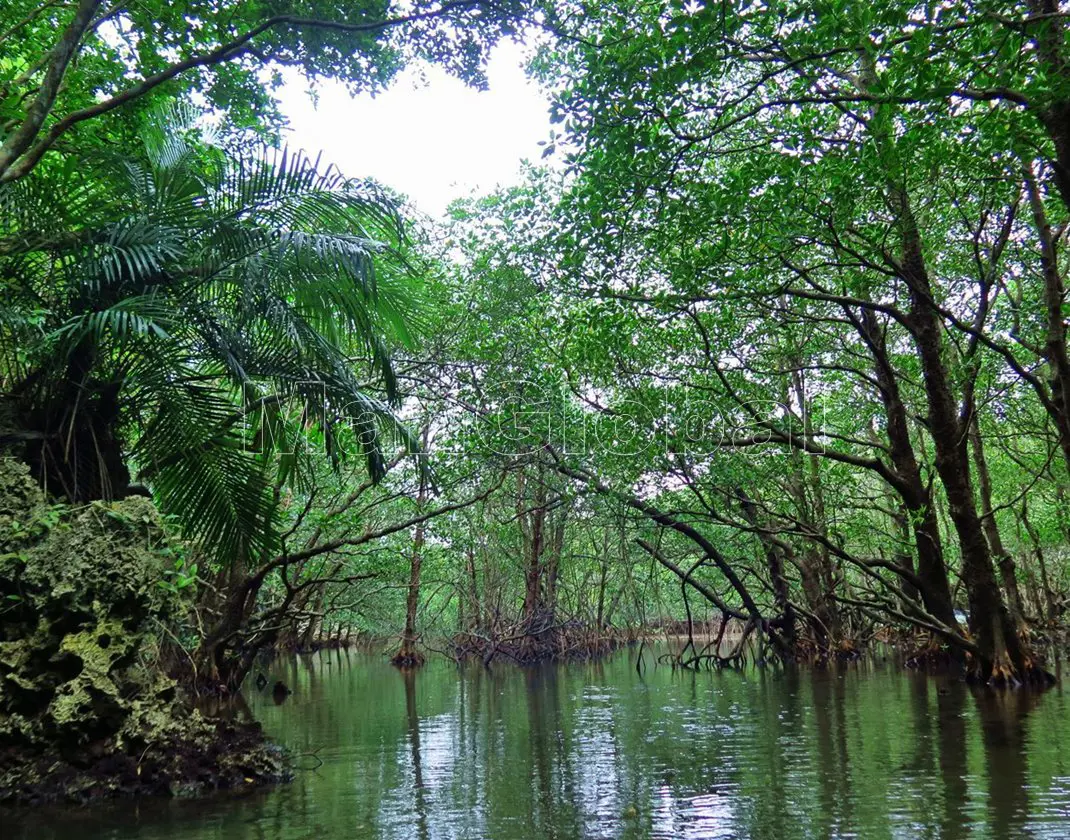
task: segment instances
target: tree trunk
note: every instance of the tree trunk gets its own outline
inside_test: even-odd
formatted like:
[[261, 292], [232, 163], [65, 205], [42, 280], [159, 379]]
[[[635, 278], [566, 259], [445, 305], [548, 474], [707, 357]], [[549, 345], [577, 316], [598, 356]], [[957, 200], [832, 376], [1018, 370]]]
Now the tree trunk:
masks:
[[994, 513], [991, 479], [984, 450], [978, 415], [975, 409], [971, 412], [970, 429], [970, 440], [974, 462], [977, 471], [982, 509], [982, 524], [991, 553], [997, 562], [1007, 599], [1008, 610], [1019, 631], [1025, 628], [1026, 622], [1020, 589], [1013, 557], [1004, 547]]
[[1043, 592], [1044, 608], [1042, 614], [1050, 623], [1057, 619], [1057, 606], [1055, 602], [1054, 595], [1050, 585], [1045, 557], [1039, 536], [1028, 517], [1027, 500], [1023, 496], [1020, 517], [1023, 525], [1029, 537], [1034, 549], [1034, 556], [1037, 562]]
[[[892, 518], [893, 525], [899, 542], [894, 555], [896, 564], [913, 575], [917, 575], [913, 553], [908, 549], [912, 543], [912, 533], [906, 509], [901, 505], [901, 500], [896, 499], [890, 491], [888, 495], [891, 502]], [[922, 594], [913, 581], [905, 577], [901, 581], [900, 591], [906, 601], [917, 601]]]
[[864, 309], [859, 324], [861, 336], [869, 348], [874, 361], [874, 371], [886, 417], [890, 459], [901, 484], [896, 488], [906, 509], [917, 553], [917, 577], [922, 585], [920, 593], [925, 609], [943, 624], [953, 628], [957, 626], [936, 513], [930, 491], [924, 482], [911, 440], [908, 414], [902, 398], [895, 370], [888, 355], [885, 335], [873, 310]]
[[796, 648], [796, 619], [795, 610], [790, 600], [788, 583], [784, 573], [784, 556], [790, 551], [789, 547], [774, 538], [759, 520], [756, 505], [742, 489], [738, 488], [736, 492], [745, 519], [758, 536], [765, 551], [766, 565], [778, 610], [780, 614], [776, 620], [785, 648], [793, 653]]
[[900, 272], [909, 290], [911, 328], [921, 366], [928, 407], [927, 423], [935, 447], [935, 466], [945, 491], [951, 520], [958, 538], [962, 562], [962, 578], [966, 587], [970, 611], [969, 626], [980, 653], [974, 671], [981, 680], [999, 683], [1034, 679], [1039, 673], [1031, 653], [1017, 635], [1015, 624], [1003, 602], [988, 546], [976, 508], [970, 476], [966, 429], [957, 411], [943, 357], [942, 326], [933, 303], [933, 293], [923, 256], [921, 239], [905, 192], [894, 187], [889, 198], [898, 212], [902, 250]]
[[[419, 604], [422, 563], [425, 538], [425, 522], [421, 521], [415, 525], [410, 564], [410, 576], [406, 600], [406, 614], [400, 649], [391, 660], [394, 665], [404, 668], [418, 667], [423, 664], [424, 658], [416, 648], [417, 635], [416, 630], [416, 622]], [[427, 488], [425, 476], [421, 473], [417, 502], [418, 510], [422, 512], [427, 500]], [[425, 429], [423, 444], [426, 449], [427, 434]]]
[[517, 517], [521, 532], [521, 540], [524, 563], [525, 584], [521, 620], [525, 633], [534, 636], [538, 631], [538, 621], [541, 611], [541, 578], [542, 572], [541, 563], [544, 546], [544, 534], [546, 515], [546, 486], [540, 469], [533, 498], [529, 501], [525, 493], [527, 483], [524, 474], [520, 473], [517, 480]]
[[62, 88], [65, 75], [70, 64], [76, 57], [85, 34], [93, 25], [93, 21], [103, 0], [80, 0], [76, 6], [72, 20], [59, 36], [49, 55], [43, 74], [32, 91], [35, 95], [25, 114], [24, 118], [9, 130], [0, 149], [0, 183], [28, 174], [36, 160], [32, 154], [20, 165], [20, 158], [31, 150], [55, 104], [56, 97]]
[[595, 623], [597, 628], [600, 632], [605, 626], [605, 598], [608, 575], [609, 535], [609, 528], [605, 527], [603, 531], [603, 544], [601, 554], [599, 558], [599, 571], [598, 588], [596, 602], [596, 612]]
[[54, 382], [42, 381], [34, 376], [27, 377], [7, 396], [12, 402], [16, 426], [30, 434], [20, 454], [46, 493], [64, 497], [74, 504], [125, 498], [130, 488], [130, 474], [125, 461], [120, 430], [120, 382], [102, 381], [93, 377], [99, 352], [88, 338], [70, 352], [63, 377]]
[[550, 508], [549, 490], [544, 470], [540, 464], [537, 471], [535, 488], [530, 496], [526, 493], [527, 481], [524, 473], [519, 473], [517, 481], [517, 520], [520, 527], [524, 574], [524, 597], [521, 615], [521, 627], [525, 635], [522, 645], [525, 657], [531, 659], [541, 658], [550, 654], [553, 619], [552, 606], [548, 598], [553, 596], [556, 585], [555, 574], [555, 542], [558, 536]]
[[470, 607], [468, 626], [464, 629], [481, 632], [485, 629], [484, 612], [479, 593], [474, 547], [466, 552], [466, 577]]
[[[815, 620], [811, 621], [818, 645], [826, 651], [838, 646], [844, 641], [841, 620], [835, 597], [837, 579], [827, 545], [823, 542], [816, 544], [810, 543], [796, 558], [808, 606]], [[819, 456], [814, 454], [805, 455], [793, 448], [789, 455], [793, 464], [792, 477], [789, 484], [796, 503], [797, 516], [811, 531], [827, 540], [828, 532], [824, 500], [824, 490], [821, 482]], [[808, 440], [812, 440], [814, 431], [804, 376], [797, 368], [798, 360], [793, 360], [797, 367], [791, 374], [791, 385], [802, 420], [804, 437]]]
[[1056, 428], [1065, 463], [1070, 470], [1070, 356], [1068, 352], [1064, 308], [1066, 300], [1066, 290], [1058, 262], [1054, 238], [1033, 173], [1031, 164], [1025, 166], [1025, 181], [1038, 239], [1043, 282], [1046, 328], [1043, 356], [1048, 365], [1050, 398], [1043, 403]]
[[[325, 605], [326, 591], [324, 586], [310, 587], [308, 591], [315, 590], [311, 602], [311, 608], [307, 626], [300, 639], [296, 641], [296, 645], [305, 650], [309, 650], [322, 634], [323, 619], [322, 614]], [[309, 598], [305, 597], [300, 607], [307, 607], [309, 603]]]
[[1045, 87], [1061, 94], [1049, 97], [1047, 101], [1037, 103], [1036, 111], [1053, 144], [1055, 156], [1049, 163], [1056, 189], [1068, 211], [1070, 211], [1070, 101], [1066, 97], [1070, 75], [1065, 57], [1065, 23], [1058, 0], [1027, 0], [1026, 5], [1029, 15], [1041, 19], [1031, 24], [1038, 65], [1039, 76], [1047, 81]]
[[567, 520], [564, 506], [559, 506], [551, 513], [552, 525], [548, 550], [548, 554], [545, 564], [543, 603], [546, 623], [552, 627], [556, 621], [558, 590], [558, 582], [564, 545], [564, 540]]

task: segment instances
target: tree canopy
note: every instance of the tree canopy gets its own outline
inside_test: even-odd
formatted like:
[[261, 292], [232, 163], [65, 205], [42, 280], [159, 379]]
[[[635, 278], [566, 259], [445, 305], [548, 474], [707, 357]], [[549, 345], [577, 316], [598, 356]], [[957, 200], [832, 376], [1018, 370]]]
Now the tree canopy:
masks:
[[478, 85], [487, 48], [499, 37], [513, 33], [519, 5], [478, 0], [396, 4], [374, 1], [343, 4], [306, 0], [267, 3], [256, 0], [115, 3], [85, 0], [72, 4], [15, 0], [0, 13], [0, 120], [4, 121], [0, 149], [0, 183], [28, 175], [48, 151], [85, 143], [85, 134], [71, 135], [86, 123], [114, 136], [115, 127], [99, 128], [98, 118], [117, 110], [141, 109], [158, 96], [192, 96], [208, 107], [224, 110], [237, 124], [265, 132], [281, 120], [271, 93], [278, 88], [284, 68], [295, 68], [311, 82], [327, 78], [342, 80], [352, 90], [380, 90], [405, 63], [417, 57], [435, 62]]

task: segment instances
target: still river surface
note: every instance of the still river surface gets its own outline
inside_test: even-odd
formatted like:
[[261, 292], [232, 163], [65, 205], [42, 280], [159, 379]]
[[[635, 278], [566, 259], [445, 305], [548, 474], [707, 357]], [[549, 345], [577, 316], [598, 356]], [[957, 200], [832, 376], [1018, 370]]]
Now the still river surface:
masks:
[[521, 669], [502, 664], [489, 671], [435, 660], [415, 675], [403, 675], [376, 656], [331, 651], [277, 663], [268, 676], [285, 680], [295, 691], [281, 706], [267, 693], [250, 692], [248, 706], [270, 735], [302, 756], [296, 782], [269, 791], [193, 802], [146, 801], [67, 811], [41, 810], [3, 832], [7, 838], [145, 838], [295, 840], [337, 838], [474, 838], [493, 840], [596, 838], [1070, 838], [1070, 698], [1062, 684], [1045, 693], [972, 691], [961, 683], [926, 678], [878, 660], [825, 671], [761, 671], [683, 674], [661, 667], [636, 674], [634, 650], [600, 662]]

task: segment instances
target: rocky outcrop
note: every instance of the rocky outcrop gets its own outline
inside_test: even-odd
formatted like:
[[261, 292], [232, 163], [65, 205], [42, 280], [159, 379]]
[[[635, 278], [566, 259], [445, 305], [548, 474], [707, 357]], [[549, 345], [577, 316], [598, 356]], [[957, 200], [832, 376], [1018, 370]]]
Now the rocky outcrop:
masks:
[[186, 793], [279, 780], [286, 775], [284, 755], [264, 741], [258, 727], [207, 719], [188, 707], [157, 661], [158, 641], [180, 612], [179, 594], [166, 583], [175, 563], [174, 549], [150, 500], [140, 497], [76, 507], [49, 505], [21, 463], [0, 457], [0, 801], [76, 800], [129, 793]]

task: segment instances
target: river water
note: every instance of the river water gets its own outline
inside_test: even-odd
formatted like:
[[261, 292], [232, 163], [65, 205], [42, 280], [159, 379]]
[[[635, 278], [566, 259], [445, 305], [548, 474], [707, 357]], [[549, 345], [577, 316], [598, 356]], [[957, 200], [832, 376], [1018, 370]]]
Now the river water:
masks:
[[69, 811], [40, 809], [3, 832], [8, 838], [148, 838], [294, 840], [345, 838], [482, 838], [487, 840], [621, 838], [1070, 838], [1070, 701], [1061, 685], [1045, 693], [973, 691], [959, 682], [922, 677], [878, 659], [830, 670], [675, 673], [663, 666], [636, 673], [634, 649], [598, 662], [523, 669], [497, 664], [491, 671], [434, 661], [414, 675], [401, 674], [377, 656], [332, 651], [275, 663], [267, 676], [286, 681], [295, 693], [278, 706], [268, 693], [251, 692], [247, 705], [269, 734], [302, 756], [296, 782], [265, 792], [191, 802], [147, 800]]

